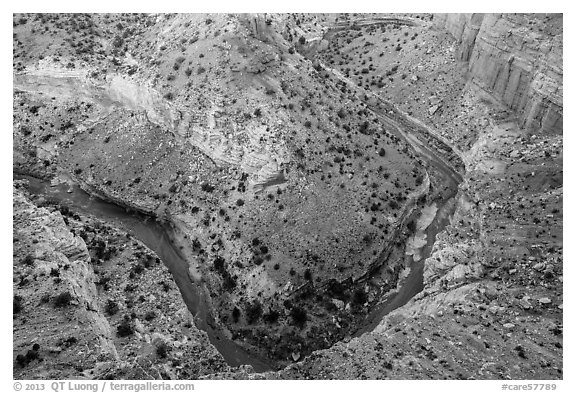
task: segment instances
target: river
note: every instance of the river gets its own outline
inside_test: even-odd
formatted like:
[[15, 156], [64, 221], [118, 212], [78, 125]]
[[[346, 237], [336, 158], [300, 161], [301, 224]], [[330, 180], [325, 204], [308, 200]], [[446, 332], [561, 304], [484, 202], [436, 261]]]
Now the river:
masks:
[[228, 338], [214, 326], [207, 301], [207, 295], [201, 286], [191, 280], [188, 274], [188, 263], [180, 254], [177, 247], [172, 241], [169, 234], [171, 229], [146, 215], [135, 212], [127, 212], [125, 208], [119, 206], [90, 195], [76, 185], [59, 184], [52, 187], [49, 181], [29, 176], [14, 174], [14, 179], [21, 179], [29, 181], [27, 188], [31, 194], [42, 196], [51, 202], [57, 202], [80, 214], [90, 215], [98, 218], [124, 230], [142, 242], [149, 248], [154, 251], [167, 267], [172, 275], [179, 289], [186, 306], [194, 316], [196, 326], [207, 333], [211, 342], [222, 355], [229, 365], [234, 366], [249, 364], [258, 372], [274, 369], [271, 362], [248, 352], [242, 347]]
[[[194, 315], [197, 327], [207, 332], [211, 342], [231, 366], [251, 364], [258, 373], [276, 368], [273, 362], [248, 352], [242, 347], [227, 337], [213, 322], [208, 301], [209, 297], [202, 285], [191, 280], [188, 273], [189, 265], [179, 252], [170, 235], [171, 228], [143, 214], [128, 212], [122, 207], [90, 195], [77, 186], [61, 185], [51, 186], [50, 182], [27, 176], [14, 176], [29, 180], [29, 191], [65, 205], [74, 211], [94, 216], [111, 223], [125, 230], [144, 243], [158, 255], [170, 271], [190, 312]], [[453, 199], [463, 178], [432, 149], [418, 139], [417, 135], [399, 124], [385, 112], [373, 107], [369, 108], [413, 147], [415, 151], [440, 173], [446, 190], [441, 201], [434, 201], [439, 206], [434, 220], [426, 230], [426, 243], [420, 250], [421, 260], [410, 265], [410, 272], [402, 282], [398, 291], [388, 295], [386, 299], [372, 309], [354, 336], [358, 336], [374, 329], [386, 314], [406, 303], [423, 288], [423, 274], [424, 260], [431, 252], [437, 233], [443, 230], [448, 222], [454, 207]], [[77, 84], [71, 77], [52, 76], [42, 75], [42, 86], [57, 86], [58, 94], [71, 94]], [[34, 90], [38, 84], [31, 83], [37, 80], [31, 75], [27, 75], [25, 79], [21, 78], [15, 82], [15, 87], [25, 91]], [[101, 96], [111, 89], [97, 89], [87, 84], [82, 84], [86, 97], [94, 96], [101, 100]], [[170, 118], [162, 119], [167, 110], [157, 111], [153, 108], [147, 107], [143, 108], [160, 119], [159, 123], [169, 123]], [[114, 94], [114, 105], [137, 105], [130, 102], [125, 104], [125, 95]], [[339, 78], [344, 77], [336, 71], [325, 67]], [[352, 82], [346, 78], [347, 84]], [[44, 93], [52, 94], [48, 90]]]

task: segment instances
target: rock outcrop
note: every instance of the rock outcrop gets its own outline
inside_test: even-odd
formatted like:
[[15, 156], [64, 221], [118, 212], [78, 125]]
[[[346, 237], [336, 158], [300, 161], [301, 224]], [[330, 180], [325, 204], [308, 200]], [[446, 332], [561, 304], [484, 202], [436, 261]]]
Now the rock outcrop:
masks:
[[562, 14], [541, 15], [513, 14], [449, 14], [436, 16], [436, 25], [445, 29], [456, 38], [458, 45], [458, 59], [469, 62], [469, 69], [472, 82], [487, 92], [495, 99], [517, 114], [521, 127], [537, 132], [561, 133], [563, 129], [563, 74], [562, 53], [563, 47]]
[[479, 31], [485, 14], [479, 13], [451, 13], [437, 15], [434, 20], [436, 25], [444, 29], [457, 39], [459, 44], [458, 51], [456, 58], [462, 61], [468, 61], [472, 53], [477, 35]]

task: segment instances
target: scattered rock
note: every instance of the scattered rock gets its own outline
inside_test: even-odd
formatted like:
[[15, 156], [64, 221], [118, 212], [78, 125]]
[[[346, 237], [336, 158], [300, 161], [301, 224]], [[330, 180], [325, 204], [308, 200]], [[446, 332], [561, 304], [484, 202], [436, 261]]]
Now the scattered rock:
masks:
[[428, 113], [431, 115], [433, 115], [437, 112], [440, 107], [439, 105], [434, 105], [428, 109]]
[[538, 271], [542, 271], [546, 268], [546, 264], [541, 262], [536, 264], [533, 267], [534, 270]]

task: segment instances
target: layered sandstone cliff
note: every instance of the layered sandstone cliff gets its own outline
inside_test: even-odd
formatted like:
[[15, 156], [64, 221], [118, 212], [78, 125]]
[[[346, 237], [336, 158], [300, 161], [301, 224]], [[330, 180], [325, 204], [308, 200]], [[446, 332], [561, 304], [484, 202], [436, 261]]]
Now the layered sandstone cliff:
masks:
[[495, 99], [515, 113], [522, 127], [536, 132], [561, 133], [563, 129], [563, 72], [562, 51], [563, 47], [562, 14], [538, 15], [526, 14], [445, 14], [436, 16], [436, 25], [446, 30], [456, 38], [458, 44], [457, 58], [464, 61], [469, 61], [469, 69], [472, 82], [487, 92]]

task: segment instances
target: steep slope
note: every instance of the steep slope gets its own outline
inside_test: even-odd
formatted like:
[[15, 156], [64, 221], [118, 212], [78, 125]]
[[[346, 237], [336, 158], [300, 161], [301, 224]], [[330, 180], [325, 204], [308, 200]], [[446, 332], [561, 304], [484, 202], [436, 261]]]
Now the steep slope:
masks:
[[437, 16], [435, 23], [449, 31], [458, 41], [460, 60], [469, 61], [469, 70], [472, 81], [518, 115], [520, 126], [533, 131], [551, 133], [562, 133], [563, 105], [563, 73], [562, 60], [563, 42], [562, 27], [563, 19], [562, 14], [446, 14]]
[[[358, 280], [379, 266], [394, 244], [402, 245], [419, 196], [426, 191], [424, 168], [406, 142], [395, 134], [357, 98], [356, 93], [332, 74], [314, 66], [294, 49], [301, 42], [292, 28], [297, 19], [287, 15], [66, 15], [51, 16], [29, 15], [25, 24], [15, 15], [15, 93], [14, 162], [18, 171], [46, 176], [66, 171], [89, 192], [171, 222], [191, 263], [190, 274], [196, 280], [202, 280], [212, 295], [214, 318], [236, 340], [283, 362], [329, 345], [347, 335], [382, 291], [394, 286], [403, 264], [393, 265], [379, 273], [378, 282], [368, 285]], [[93, 34], [103, 44], [90, 63], [73, 52]], [[72, 34], [56, 49], [35, 37], [38, 30], [47, 29], [55, 37]], [[326, 315], [337, 314], [333, 322], [326, 326]]]
[[124, 232], [104, 224], [93, 218], [72, 213], [66, 207], [54, 205], [42, 198], [32, 201], [23, 187], [25, 183], [19, 181], [13, 189], [14, 231], [14, 379], [74, 379], [78, 378], [133, 379], [195, 379], [201, 375], [229, 369], [219, 353], [210, 344], [206, 335], [194, 326], [192, 317], [184, 305], [168, 271], [153, 252]]
[[[299, 364], [265, 377], [280, 378], [508, 379], [562, 379], [563, 244], [562, 239], [562, 137], [543, 128], [534, 134], [532, 127], [521, 129], [496, 92], [491, 96], [477, 86], [475, 74], [471, 73], [472, 83], [455, 82], [452, 88], [439, 97], [443, 102], [441, 112], [431, 113], [415, 102], [392, 101], [422, 120], [430, 132], [441, 134], [462, 153], [467, 171], [457, 199], [455, 214], [446, 230], [438, 236], [431, 256], [426, 259], [424, 269], [424, 290], [406, 305], [388, 314], [374, 331], [314, 354]], [[422, 76], [423, 71], [438, 75], [458, 75], [457, 70], [461, 68], [455, 59], [466, 59], [466, 50], [442, 50], [473, 41], [472, 22], [478, 29], [479, 17], [471, 15], [451, 15], [441, 22], [452, 34], [459, 34], [457, 42], [442, 37], [443, 31], [426, 28], [417, 30], [417, 37], [429, 45], [437, 40], [438, 46], [429, 47], [425, 62], [410, 60], [411, 52], [397, 60], [401, 68], [419, 70], [418, 79], [408, 82], [389, 80], [391, 86], [380, 94], [402, 86], [405, 95], [409, 96], [434, 86], [428, 83], [432, 78]], [[459, 97], [460, 105], [455, 108], [446, 103], [448, 97]], [[519, 21], [523, 16], [501, 16]], [[445, 57], [436, 61], [435, 50]], [[483, 25], [490, 35], [498, 34]], [[358, 38], [367, 33], [361, 28]], [[375, 86], [369, 85], [365, 89], [376, 90]], [[459, 78], [464, 79], [466, 74], [461, 72]]]

